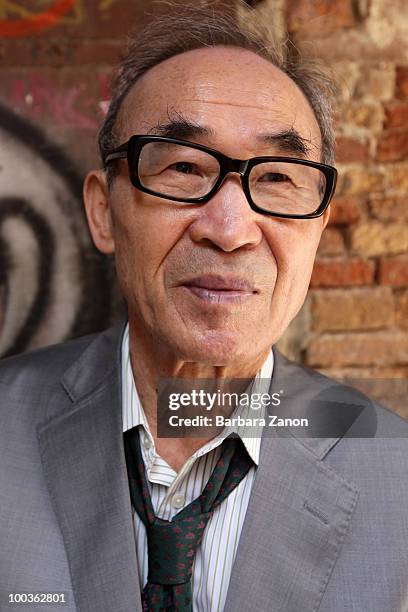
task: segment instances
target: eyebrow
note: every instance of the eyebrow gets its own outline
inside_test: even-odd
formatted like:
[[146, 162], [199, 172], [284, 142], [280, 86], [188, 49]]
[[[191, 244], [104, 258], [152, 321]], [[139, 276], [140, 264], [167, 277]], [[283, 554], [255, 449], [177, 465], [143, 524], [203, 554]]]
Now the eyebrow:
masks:
[[277, 148], [283, 152], [290, 153], [301, 156], [306, 156], [311, 153], [311, 149], [309, 141], [300, 135], [298, 131], [291, 127], [289, 130], [283, 130], [279, 132], [271, 134], [261, 134], [256, 139], [265, 144], [269, 144]]
[[214, 130], [208, 127], [202, 126], [182, 116], [181, 114], [177, 113], [175, 118], [169, 118], [168, 122], [157, 124], [148, 132], [156, 135], [178, 139], [187, 139], [197, 137], [209, 137], [214, 135]]
[[[216, 134], [210, 127], [197, 124], [177, 113], [175, 118], [170, 118], [168, 122], [156, 124], [149, 132], [150, 133], [161, 136], [187, 140], [200, 137], [210, 137]], [[311, 153], [311, 149], [309, 141], [300, 135], [299, 132], [293, 128], [274, 133], [266, 133], [257, 135], [256, 140], [261, 143], [273, 146], [283, 153], [304, 157]]]

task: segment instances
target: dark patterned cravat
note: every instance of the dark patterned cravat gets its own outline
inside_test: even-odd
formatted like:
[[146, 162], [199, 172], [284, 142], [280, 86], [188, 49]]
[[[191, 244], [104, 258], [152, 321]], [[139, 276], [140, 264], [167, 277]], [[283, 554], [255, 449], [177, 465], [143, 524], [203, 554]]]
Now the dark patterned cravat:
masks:
[[124, 442], [132, 504], [146, 528], [148, 549], [148, 580], [142, 592], [143, 612], [192, 612], [192, 597], [191, 580], [193, 563], [196, 551], [202, 539], [205, 528], [215, 509], [242, 480], [253, 464], [241, 440], [237, 436], [226, 438], [223, 443], [223, 450], [208, 482], [200, 496], [175, 515], [171, 521], [166, 521], [155, 516], [148, 487], [143, 459], [141, 455], [138, 426], [124, 433]]

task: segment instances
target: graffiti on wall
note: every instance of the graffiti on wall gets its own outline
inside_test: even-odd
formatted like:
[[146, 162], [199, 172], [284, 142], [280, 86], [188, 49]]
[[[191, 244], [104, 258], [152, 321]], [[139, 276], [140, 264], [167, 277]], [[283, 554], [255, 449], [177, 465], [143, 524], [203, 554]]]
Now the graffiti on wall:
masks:
[[82, 180], [63, 151], [49, 140], [40, 130], [5, 107], [0, 106], [0, 357], [61, 341], [67, 338], [98, 330], [107, 325], [109, 318], [111, 297], [105, 260], [101, 258], [92, 245], [82, 207], [81, 185]]
[[[45, 75], [38, 73], [33, 73], [20, 78], [16, 78], [10, 83], [7, 95], [7, 102], [11, 107], [23, 110], [25, 115], [35, 122], [47, 117], [55, 124], [96, 132], [104, 115], [105, 108], [100, 101], [98, 109], [95, 98], [89, 90], [87, 83], [83, 80], [71, 85], [67, 84], [63, 87], [53, 82]], [[95, 81], [103, 100], [108, 97], [106, 75], [97, 75]]]
[[[88, 16], [85, 0], [29, 0], [24, 2], [12, 0], [0, 0], [0, 36], [5, 37], [22, 37], [35, 35], [48, 30], [60, 24], [67, 25], [74, 25], [82, 23]], [[102, 13], [110, 9], [117, 0], [100, 0], [96, 2], [96, 9]]]

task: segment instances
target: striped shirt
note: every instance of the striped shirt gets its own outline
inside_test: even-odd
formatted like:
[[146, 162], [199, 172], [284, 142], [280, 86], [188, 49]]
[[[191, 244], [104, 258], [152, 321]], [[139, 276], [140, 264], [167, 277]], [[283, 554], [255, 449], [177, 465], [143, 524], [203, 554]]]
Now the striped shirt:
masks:
[[[251, 428], [251, 437], [245, 437], [245, 429], [238, 427], [224, 428], [223, 432], [198, 449], [185, 463], [177, 474], [156, 452], [155, 445], [134, 381], [129, 352], [129, 331], [127, 325], [122, 344], [122, 392], [123, 432], [138, 425], [142, 454], [146, 469], [148, 484], [154, 510], [158, 517], [169, 520], [193, 500], [199, 496], [209, 479], [221, 452], [221, 443], [226, 436], [233, 431], [240, 436], [254, 464], [241, 482], [217, 508], [208, 523], [194, 560], [192, 578], [193, 608], [194, 612], [222, 612], [224, 606], [233, 565], [259, 459], [262, 426], [257, 431]], [[148, 566], [146, 530], [138, 515], [134, 511], [134, 524], [138, 569], [138, 575], [141, 591], [147, 582]], [[273, 354], [271, 350], [268, 357], [254, 382], [257, 392], [268, 392], [273, 368]], [[249, 416], [248, 408], [239, 405], [232, 415]], [[263, 415], [261, 408], [259, 416]]]

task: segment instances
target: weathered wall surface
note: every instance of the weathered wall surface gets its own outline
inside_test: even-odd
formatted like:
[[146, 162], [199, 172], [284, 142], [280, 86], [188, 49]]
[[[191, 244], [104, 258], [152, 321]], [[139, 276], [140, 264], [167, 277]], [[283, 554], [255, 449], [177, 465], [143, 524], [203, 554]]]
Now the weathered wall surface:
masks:
[[[401, 385], [395, 386], [394, 395], [406, 395], [408, 366], [408, 4], [403, 0], [286, 0], [281, 7], [288, 28], [297, 46], [323, 59], [339, 85], [340, 97], [336, 115], [337, 137], [337, 166], [339, 170], [339, 184], [333, 204], [330, 224], [323, 235], [307, 301], [297, 323], [297, 332], [292, 345], [308, 365], [337, 376], [368, 377], [376, 380], [387, 402], [388, 388], [381, 380], [400, 377]], [[407, 418], [406, 400], [393, 402]], [[278, 3], [269, 2], [270, 9]]]
[[[95, 135], [109, 98], [108, 77], [123, 47], [128, 27], [141, 24], [158, 6], [141, 0], [44, 0], [0, 1], [0, 166], [0, 354], [52, 342], [105, 324], [108, 320], [112, 300], [106, 288], [107, 270], [91, 246], [82, 216], [78, 184], [85, 171], [97, 162]], [[330, 224], [322, 238], [307, 303], [281, 343], [282, 349], [309, 365], [337, 375], [408, 378], [408, 8], [404, 0], [258, 0], [252, 14], [242, 8], [240, 15], [247, 21], [257, 18], [270, 22], [281, 36], [286, 28], [297, 47], [321, 58], [339, 83], [340, 97], [336, 115], [339, 182]], [[35, 124], [34, 132], [27, 122]]]

